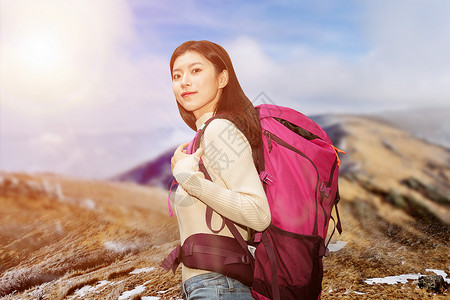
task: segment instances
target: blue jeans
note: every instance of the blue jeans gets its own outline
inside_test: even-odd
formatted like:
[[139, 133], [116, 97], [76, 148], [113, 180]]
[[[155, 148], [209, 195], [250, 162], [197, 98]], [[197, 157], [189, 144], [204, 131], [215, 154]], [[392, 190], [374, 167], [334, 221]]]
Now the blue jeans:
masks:
[[199, 275], [190, 278], [181, 284], [181, 292], [184, 300], [197, 300], [201, 299], [222, 300], [253, 300], [250, 288], [237, 280], [230, 278], [218, 273], [213, 272]]

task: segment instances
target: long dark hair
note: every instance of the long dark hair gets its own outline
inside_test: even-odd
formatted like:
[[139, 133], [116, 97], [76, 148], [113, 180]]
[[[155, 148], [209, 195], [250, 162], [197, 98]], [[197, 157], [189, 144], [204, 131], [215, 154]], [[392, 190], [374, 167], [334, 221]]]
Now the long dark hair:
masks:
[[[224, 114], [241, 130], [248, 140], [252, 147], [257, 147], [261, 141], [261, 129], [257, 113], [252, 103], [245, 94], [240, 85], [234, 70], [230, 57], [224, 48], [219, 45], [209, 41], [204, 40], [200, 41], [187, 41], [176, 48], [173, 53], [170, 62], [170, 71], [172, 75], [174, 61], [180, 56], [189, 51], [195, 52], [203, 56], [212, 63], [219, 75], [223, 70], [227, 70], [228, 74], [228, 84], [223, 88], [222, 93], [214, 112], [215, 115]], [[195, 131], [197, 130], [195, 123], [196, 119], [193, 113], [186, 110], [177, 102], [178, 108], [181, 116], [187, 125]]]

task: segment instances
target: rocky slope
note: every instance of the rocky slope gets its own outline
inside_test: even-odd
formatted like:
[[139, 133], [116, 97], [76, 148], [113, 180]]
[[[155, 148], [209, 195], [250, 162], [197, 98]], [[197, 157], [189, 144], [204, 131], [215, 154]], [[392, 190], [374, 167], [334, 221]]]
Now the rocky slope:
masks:
[[[178, 299], [179, 269], [175, 276], [159, 268], [159, 263], [175, 244], [178, 235], [176, 220], [168, 218], [166, 211], [167, 192], [162, 189], [127, 183], [82, 180], [45, 174], [15, 174], [1, 173], [0, 178], [0, 291], [0, 297], [11, 299]], [[341, 202], [339, 208], [344, 230], [343, 234], [333, 236], [330, 256], [324, 258], [324, 274], [322, 299], [421, 299], [425, 298], [446, 299], [449, 291], [442, 289], [438, 294], [418, 287], [419, 274], [442, 274], [449, 282], [450, 258], [448, 254], [450, 231], [450, 151], [415, 138], [406, 132], [378, 120], [345, 115], [330, 123], [340, 134], [339, 147], [348, 152], [343, 157], [342, 174], [340, 181]]]

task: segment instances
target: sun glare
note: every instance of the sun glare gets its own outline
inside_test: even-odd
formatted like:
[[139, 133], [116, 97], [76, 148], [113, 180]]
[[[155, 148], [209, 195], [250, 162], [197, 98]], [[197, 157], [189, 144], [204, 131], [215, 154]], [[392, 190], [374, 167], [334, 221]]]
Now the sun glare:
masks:
[[17, 58], [24, 67], [25, 70], [41, 73], [51, 71], [58, 67], [58, 65], [64, 64], [64, 54], [69, 49], [64, 49], [61, 39], [58, 39], [58, 36], [49, 32], [42, 33], [32, 33], [17, 44]]
[[98, 66], [101, 60], [100, 50], [101, 37], [98, 33], [98, 22], [91, 12], [90, 7], [90, 1], [57, 1], [45, 0], [33, 2], [14, 0], [1, 3], [0, 66], [0, 86], [1, 98], [9, 105], [33, 112], [41, 111], [47, 109], [55, 109], [59, 106], [84, 101], [97, 73]]

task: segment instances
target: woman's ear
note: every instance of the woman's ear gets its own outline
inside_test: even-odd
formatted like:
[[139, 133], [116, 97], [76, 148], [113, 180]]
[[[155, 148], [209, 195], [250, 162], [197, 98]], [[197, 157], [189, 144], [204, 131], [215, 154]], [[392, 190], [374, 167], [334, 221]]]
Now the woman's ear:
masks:
[[218, 77], [219, 83], [219, 88], [224, 88], [228, 83], [228, 72], [227, 70], [223, 70], [219, 75]]

